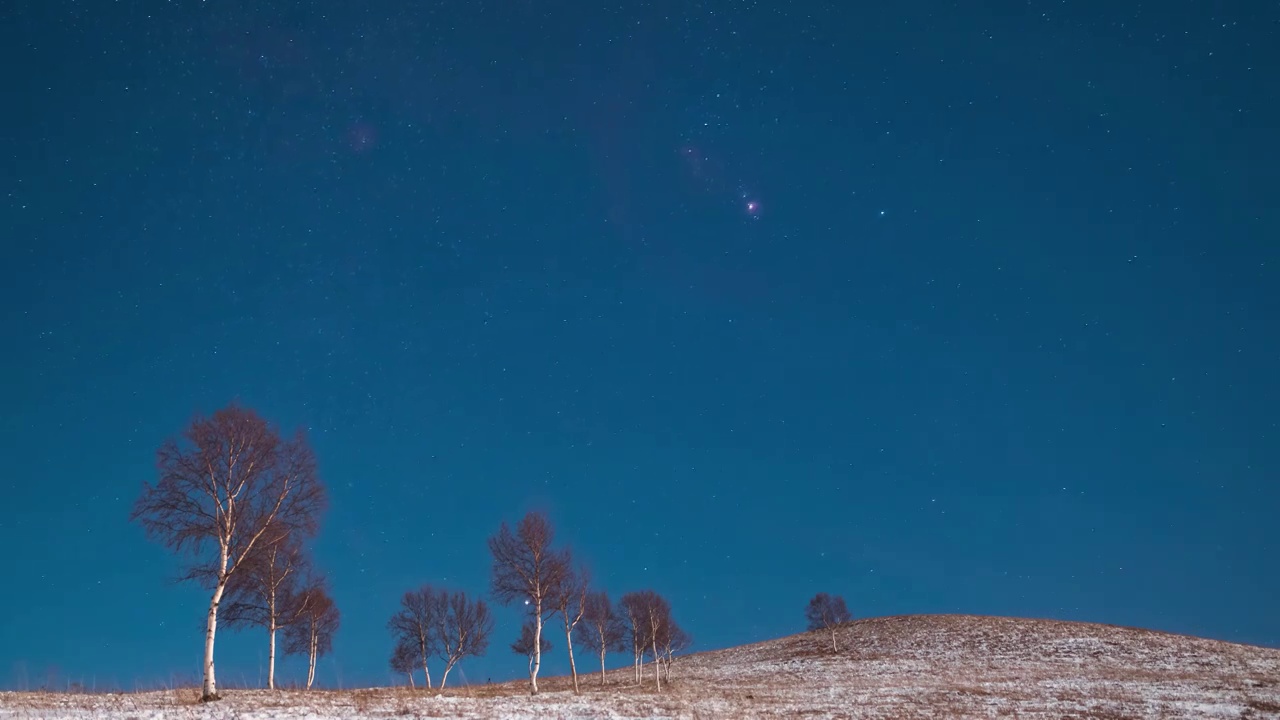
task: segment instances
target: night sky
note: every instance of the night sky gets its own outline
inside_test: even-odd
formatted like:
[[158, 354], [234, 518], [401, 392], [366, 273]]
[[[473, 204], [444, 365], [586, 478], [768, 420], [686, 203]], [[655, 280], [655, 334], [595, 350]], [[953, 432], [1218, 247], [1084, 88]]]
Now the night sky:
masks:
[[[0, 6], [0, 259], [2, 310], [0, 688], [71, 680], [133, 688], [197, 674], [207, 591], [174, 581], [182, 566], [127, 519], [162, 441], [237, 398], [285, 429], [307, 428], [333, 501], [314, 551], [344, 617], [333, 655], [318, 668], [322, 685], [387, 684], [391, 639], [384, 627], [403, 591], [426, 581], [488, 595], [488, 535], [531, 509], [544, 509], [612, 595], [652, 586], [704, 650], [802, 631], [804, 603], [817, 590], [843, 594], [856, 617], [938, 611], [1040, 616], [1133, 625], [1280, 646], [1280, 542], [1273, 522], [1280, 505], [1280, 201], [1280, 12], [1273, 2], [823, 2], [472, 0], [452, 3], [20, 0]], [[264, 632], [218, 633], [218, 680], [231, 685], [263, 680]], [[520, 628], [515, 610], [501, 610], [489, 656], [460, 665], [457, 681], [519, 677], [527, 668], [508, 648]], [[557, 636], [548, 673], [568, 669]], [[281, 679], [301, 678], [293, 659]]]

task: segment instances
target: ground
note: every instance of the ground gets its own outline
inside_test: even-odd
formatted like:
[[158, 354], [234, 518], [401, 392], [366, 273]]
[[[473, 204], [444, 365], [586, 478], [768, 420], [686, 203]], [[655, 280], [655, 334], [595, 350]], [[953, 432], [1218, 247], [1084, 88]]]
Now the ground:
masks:
[[599, 674], [583, 677], [584, 694], [575, 697], [564, 678], [549, 678], [540, 683], [545, 692], [532, 698], [521, 683], [452, 689], [443, 693], [395, 688], [336, 691], [229, 691], [222, 702], [200, 705], [195, 689], [129, 694], [0, 693], [0, 718], [109, 718], [113, 720], [179, 718], [198, 720], [326, 720], [330, 718], [789, 718], [1123, 718], [1280, 718], [1280, 651], [1130, 628], [1053, 621], [965, 616], [904, 616], [858, 621], [837, 631], [841, 652], [832, 652], [829, 633], [807, 633], [757, 644], [681, 657], [675, 664], [671, 686], [655, 693], [650, 670], [644, 688], [633, 687], [631, 668], [611, 671], [602, 689]]

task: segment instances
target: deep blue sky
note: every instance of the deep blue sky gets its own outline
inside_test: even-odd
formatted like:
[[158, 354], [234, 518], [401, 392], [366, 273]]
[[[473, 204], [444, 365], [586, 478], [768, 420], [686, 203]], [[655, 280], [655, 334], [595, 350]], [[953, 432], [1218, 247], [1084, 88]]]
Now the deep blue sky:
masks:
[[[127, 519], [142, 482], [154, 479], [154, 450], [192, 417], [238, 399], [284, 427], [308, 427], [333, 501], [314, 554], [329, 576], [344, 622], [321, 683], [387, 683], [390, 640], [383, 626], [403, 591], [426, 580], [487, 593], [486, 537], [530, 508], [544, 508], [613, 594], [649, 586], [666, 594], [700, 648], [724, 647], [802, 630], [802, 606], [816, 590], [843, 593], [856, 616], [955, 611], [1104, 621], [1280, 646], [1279, 508], [1280, 275], [1279, 11], [1263, 3], [1014, 3], [650, 2], [76, 2], [20, 0], [0, 8], [0, 191], [3, 400], [0, 485], [0, 687], [61, 676], [131, 687], [198, 670], [205, 591], [171, 583], [179, 565]], [[258, 682], [266, 644], [258, 631], [219, 634], [219, 680]], [[489, 657], [460, 667], [470, 680], [519, 676], [525, 664], [507, 650], [519, 620], [503, 610]]]

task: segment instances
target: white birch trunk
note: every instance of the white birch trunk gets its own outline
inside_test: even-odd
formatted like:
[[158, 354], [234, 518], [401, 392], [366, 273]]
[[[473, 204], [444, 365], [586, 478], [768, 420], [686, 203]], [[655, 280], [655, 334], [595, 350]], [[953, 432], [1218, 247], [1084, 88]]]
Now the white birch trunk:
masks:
[[837, 644], [835, 627], [833, 626], [831, 629], [831, 634], [833, 645], [833, 652], [838, 652], [838, 648]]
[[316, 629], [313, 623], [310, 645], [308, 676], [307, 675], [306, 689], [310, 690], [314, 680], [317, 656], [318, 640]]
[[451, 661], [446, 664], [439, 687], [442, 691], [444, 689], [447, 679], [449, 673], [454, 664], [455, 663]]
[[571, 669], [574, 690], [575, 694], [580, 694], [578, 675], [576, 671], [576, 667], [571, 638], [571, 629], [566, 623], [566, 630], [565, 635]]
[[601, 686], [606, 687], [606, 669], [605, 665], [606, 653], [606, 648], [602, 645], [600, 654], [601, 670]]
[[268, 685], [268, 689], [274, 689], [274, 675], [276, 648], [277, 615], [276, 600], [276, 587], [272, 584], [268, 589], [267, 605], [269, 629]]
[[274, 689], [274, 673], [276, 649], [276, 629], [274, 617], [270, 620], [269, 633], [269, 646], [268, 669], [268, 689]]
[[656, 640], [654, 640], [652, 647], [655, 660], [654, 661], [654, 674], [657, 691], [661, 692], [661, 682], [660, 671], [661, 657], [658, 653], [658, 649], [656, 644]]
[[429, 671], [427, 657], [425, 650], [425, 645], [420, 642], [420, 650], [422, 654], [424, 674], [425, 683], [424, 687], [429, 690], [432, 686], [431, 677]]
[[533, 647], [534, 652], [532, 664], [530, 670], [531, 692], [536, 695], [538, 691], [537, 686], [537, 675], [540, 669], [541, 649], [541, 637], [543, 626], [542, 599], [539, 597], [535, 602], [535, 631]]
[[220, 547], [218, 578], [209, 608], [207, 620], [205, 651], [203, 666], [203, 683], [201, 701], [218, 700], [214, 664], [214, 648], [217, 625], [217, 613], [220, 602], [225, 590], [227, 579], [227, 569], [229, 561], [229, 549], [224, 541]]

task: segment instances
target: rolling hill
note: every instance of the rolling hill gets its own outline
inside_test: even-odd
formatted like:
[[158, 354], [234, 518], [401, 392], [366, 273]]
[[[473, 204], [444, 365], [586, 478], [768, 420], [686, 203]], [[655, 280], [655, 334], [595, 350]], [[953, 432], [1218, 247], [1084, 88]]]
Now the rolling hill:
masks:
[[276, 718], [379, 718], [384, 717], [547, 718], [795, 718], [1280, 718], [1280, 650], [1123, 627], [1057, 621], [971, 616], [937, 615], [876, 618], [854, 622], [837, 631], [840, 652], [833, 652], [829, 633], [806, 633], [745, 646], [690, 655], [675, 661], [671, 686], [661, 694], [653, 693], [651, 670], [642, 689], [633, 687], [631, 667], [611, 671], [602, 689], [599, 674], [583, 677], [584, 694], [574, 697], [565, 678], [546, 678], [541, 695], [530, 698], [521, 682], [449, 690], [443, 694], [399, 688], [304, 692], [230, 691], [223, 702], [198, 707], [193, 690], [118, 695], [0, 694], [0, 718]]

